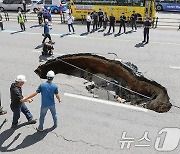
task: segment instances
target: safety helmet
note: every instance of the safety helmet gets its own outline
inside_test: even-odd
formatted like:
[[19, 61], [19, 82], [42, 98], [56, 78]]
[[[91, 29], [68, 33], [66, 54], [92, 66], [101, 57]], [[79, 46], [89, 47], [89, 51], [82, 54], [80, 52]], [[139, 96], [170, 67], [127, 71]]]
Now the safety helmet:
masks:
[[18, 75], [15, 80], [17, 82], [26, 82], [25, 76], [23, 75]]
[[46, 76], [49, 78], [54, 78], [55, 74], [51, 69], [50, 72], [49, 70]]

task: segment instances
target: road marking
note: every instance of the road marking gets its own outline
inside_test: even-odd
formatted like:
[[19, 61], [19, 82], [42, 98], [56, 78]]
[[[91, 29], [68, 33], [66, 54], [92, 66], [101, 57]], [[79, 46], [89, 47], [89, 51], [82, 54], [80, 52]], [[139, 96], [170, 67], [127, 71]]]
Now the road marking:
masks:
[[105, 100], [94, 98], [89, 97], [85, 96], [79, 95], [68, 93], [64, 93], [64, 96], [68, 96], [70, 97], [77, 98], [90, 101], [96, 102], [109, 105], [121, 107], [130, 109], [135, 110], [141, 111], [144, 112], [148, 112], [148, 109], [143, 108], [130, 105], [117, 103], [115, 102]]
[[[104, 38], [100, 37], [84, 36], [82, 36], [75, 34], [71, 34], [73, 35], [67, 35], [63, 37], [67, 37], [80, 38], [90, 39], [103, 40], [112, 41], [116, 41], [114, 40], [124, 42], [129, 42], [138, 43], [142, 41], [138, 40], [132, 40], [128, 39], [112, 38], [108, 38], [106, 35]], [[180, 43], [166, 42], [158, 42], [154, 41], [153, 43], [153, 41], [150, 43], [155, 44], [169, 45], [173, 45], [180, 46]], [[28, 34], [32, 35], [30, 34], [37, 35], [42, 35], [42, 33], [36, 33], [24, 31], [25, 32], [19, 32], [19, 34]], [[17, 32], [18, 34], [18, 31], [10, 30], [4, 30], [1, 32], [6, 32], [15, 33]], [[53, 33], [50, 35], [60, 37], [65, 34], [57, 34]]]
[[176, 69], [180, 69], [180, 66], [169, 66], [169, 68]]

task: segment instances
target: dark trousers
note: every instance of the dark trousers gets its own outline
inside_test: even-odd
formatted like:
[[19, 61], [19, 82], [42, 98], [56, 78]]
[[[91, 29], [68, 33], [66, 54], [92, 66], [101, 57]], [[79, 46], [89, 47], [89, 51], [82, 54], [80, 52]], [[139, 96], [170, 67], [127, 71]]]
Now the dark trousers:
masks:
[[115, 31], [115, 25], [114, 24], [110, 24], [110, 26], [108, 32], [109, 34], [111, 30], [111, 27], [113, 27], [113, 34]]
[[149, 29], [146, 29], [145, 27], [144, 32], [144, 42], [149, 42]]
[[11, 108], [11, 109], [13, 113], [13, 120], [12, 125], [14, 125], [18, 124], [18, 120], [20, 117], [20, 113], [22, 112], [26, 117], [28, 121], [32, 120], [33, 118], [32, 114], [30, 112], [25, 104], [26, 103], [22, 103], [20, 107], [16, 108]]
[[39, 25], [41, 25], [43, 21], [42, 18], [43, 17], [38, 17], [38, 21]]
[[42, 42], [43, 44], [48, 37], [50, 42], [51, 40], [52, 42], [50, 34], [45, 34], [44, 38]]
[[97, 25], [98, 27], [97, 23], [98, 24], [96, 20], [94, 21], [93, 22], [93, 30], [97, 30]]
[[99, 28], [103, 27], [102, 26], [102, 18], [99, 18], [98, 25]]
[[74, 33], [75, 31], [72, 23], [70, 24], [68, 24], [69, 33], [70, 31], [71, 33], [71, 27]]
[[0, 22], [0, 25], [2, 31], [3, 29], [3, 22]]
[[107, 21], [104, 21], [103, 24], [103, 28], [106, 29], [107, 25]]
[[87, 22], [87, 32], [90, 32], [90, 26], [91, 22]]
[[25, 24], [24, 23], [20, 23], [21, 30], [24, 31], [25, 31]]
[[120, 23], [119, 33], [121, 33], [121, 29], [123, 26], [124, 30], [124, 34], [126, 32], [126, 28], [125, 23]]
[[132, 20], [131, 25], [132, 23], [131, 27], [132, 25], [132, 31], [135, 27], [135, 30], [137, 30], [136, 21], [137, 20]]

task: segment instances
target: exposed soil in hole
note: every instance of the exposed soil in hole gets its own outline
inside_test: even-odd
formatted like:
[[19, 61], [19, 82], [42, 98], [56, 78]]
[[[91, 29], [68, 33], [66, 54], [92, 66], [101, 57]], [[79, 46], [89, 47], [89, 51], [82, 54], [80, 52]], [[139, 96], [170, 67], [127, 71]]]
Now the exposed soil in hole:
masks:
[[[113, 95], [115, 100], [122, 103], [128, 103], [133, 105], [137, 105], [145, 108], [153, 110], [160, 113], [169, 111], [172, 105], [169, 101], [169, 96], [168, 96], [166, 88], [154, 81], [150, 80], [146, 78], [139, 72], [137, 67], [130, 62], [124, 63], [119, 61], [111, 60], [105, 58], [100, 56], [94, 55], [87, 53], [83, 54], [78, 54], [66, 55], [59, 57], [55, 59], [49, 60], [44, 64], [38, 67], [35, 71], [41, 78], [46, 78], [46, 74], [49, 70], [53, 70], [56, 74], [61, 73], [75, 76], [83, 78], [90, 82], [93, 81], [94, 83], [89, 85], [86, 87], [90, 92], [103, 90], [110, 91], [109, 96]], [[147, 98], [127, 90], [116, 85], [120, 85], [124, 87], [146, 96], [151, 98], [149, 99]], [[81, 68], [80, 70], [71, 65]], [[111, 93], [114, 91], [114, 94]], [[104, 78], [105, 80], [101, 79]], [[101, 76], [99, 77], [96, 76]]]

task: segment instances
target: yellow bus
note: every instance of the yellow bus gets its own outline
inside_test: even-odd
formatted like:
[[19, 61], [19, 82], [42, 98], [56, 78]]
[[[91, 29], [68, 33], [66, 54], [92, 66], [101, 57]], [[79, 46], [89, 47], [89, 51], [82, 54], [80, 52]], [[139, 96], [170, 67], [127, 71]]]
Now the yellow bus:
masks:
[[80, 19], [85, 18], [88, 13], [89, 12], [93, 12], [94, 10], [98, 12], [101, 8], [103, 12], [107, 12], [108, 18], [112, 12], [118, 22], [119, 19], [120, 21], [120, 15], [124, 12], [128, 20], [134, 11], [136, 12], [138, 17], [138, 21], [144, 21], [144, 20], [148, 15], [152, 20], [155, 16], [156, 11], [155, 10], [155, 4], [154, 0], [70, 0], [70, 8], [72, 12], [72, 14], [76, 19]]

